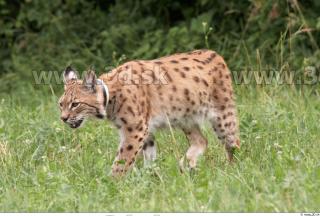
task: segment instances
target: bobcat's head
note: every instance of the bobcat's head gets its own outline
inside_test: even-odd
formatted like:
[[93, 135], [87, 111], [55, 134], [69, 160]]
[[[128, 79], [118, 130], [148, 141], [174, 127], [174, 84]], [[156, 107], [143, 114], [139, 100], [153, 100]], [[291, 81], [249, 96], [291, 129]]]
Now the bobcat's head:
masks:
[[91, 69], [87, 72], [83, 80], [78, 79], [75, 71], [71, 67], [67, 67], [64, 73], [64, 91], [63, 95], [59, 98], [59, 105], [61, 113], [61, 120], [66, 123], [72, 128], [78, 128], [84, 121], [87, 117], [91, 117], [104, 118], [106, 115], [107, 93], [105, 88], [103, 84], [97, 80], [95, 73]]

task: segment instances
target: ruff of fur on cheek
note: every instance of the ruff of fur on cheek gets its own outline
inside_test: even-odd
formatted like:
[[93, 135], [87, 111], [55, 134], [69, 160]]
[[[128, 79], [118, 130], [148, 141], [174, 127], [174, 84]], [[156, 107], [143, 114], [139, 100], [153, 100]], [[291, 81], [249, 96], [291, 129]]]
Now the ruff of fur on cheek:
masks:
[[109, 91], [108, 87], [101, 79], [97, 79], [97, 83], [98, 85], [102, 85], [103, 89], [103, 101], [104, 111], [108, 110], [107, 109], [107, 105], [109, 101]]

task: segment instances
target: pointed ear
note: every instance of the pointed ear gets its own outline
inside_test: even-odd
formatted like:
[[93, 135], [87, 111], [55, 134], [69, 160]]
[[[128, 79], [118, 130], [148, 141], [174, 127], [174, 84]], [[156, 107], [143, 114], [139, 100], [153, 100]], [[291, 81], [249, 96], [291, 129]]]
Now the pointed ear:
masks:
[[96, 77], [95, 73], [91, 68], [86, 74], [83, 81], [83, 85], [89, 90], [95, 91], [96, 81]]
[[70, 81], [72, 80], [76, 80], [77, 79], [77, 75], [75, 70], [74, 70], [69, 66], [65, 69], [64, 74], [64, 82], [65, 84]]

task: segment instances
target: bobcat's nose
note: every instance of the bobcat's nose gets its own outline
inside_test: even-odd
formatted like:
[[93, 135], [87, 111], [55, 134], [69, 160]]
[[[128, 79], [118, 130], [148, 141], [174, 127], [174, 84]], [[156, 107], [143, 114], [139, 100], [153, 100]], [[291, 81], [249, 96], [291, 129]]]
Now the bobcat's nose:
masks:
[[63, 122], [66, 122], [68, 119], [68, 117], [64, 116], [62, 116], [60, 117]]

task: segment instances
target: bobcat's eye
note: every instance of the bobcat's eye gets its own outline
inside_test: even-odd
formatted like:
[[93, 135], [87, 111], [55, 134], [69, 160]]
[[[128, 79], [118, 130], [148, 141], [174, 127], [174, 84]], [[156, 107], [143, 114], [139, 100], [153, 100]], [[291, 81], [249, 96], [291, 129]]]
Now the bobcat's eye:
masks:
[[71, 104], [71, 108], [74, 108], [78, 106], [80, 104], [76, 102], [74, 102]]
[[59, 105], [61, 107], [64, 105], [60, 102]]

